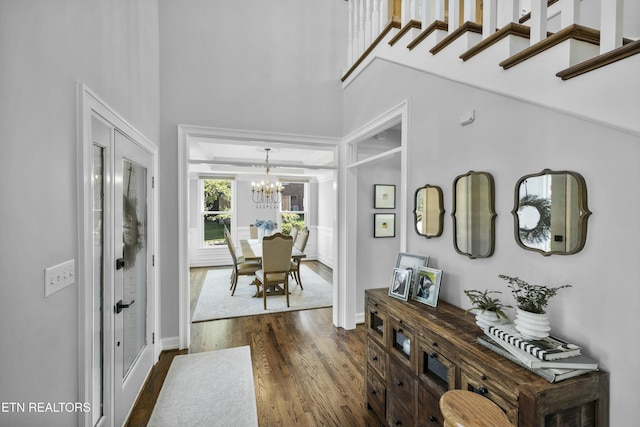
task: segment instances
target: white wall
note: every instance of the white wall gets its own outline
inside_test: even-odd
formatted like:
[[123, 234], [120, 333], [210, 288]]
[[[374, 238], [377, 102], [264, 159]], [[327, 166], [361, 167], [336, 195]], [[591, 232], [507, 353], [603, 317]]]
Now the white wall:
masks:
[[[358, 218], [357, 231], [357, 270], [358, 278], [356, 296], [356, 313], [364, 313], [364, 289], [377, 288], [390, 284], [391, 278], [397, 255], [400, 250], [400, 221], [404, 220], [399, 216], [400, 176], [400, 154], [394, 155], [394, 157], [359, 166], [357, 171], [358, 185], [357, 214]], [[374, 209], [374, 184], [385, 184], [396, 185], [396, 209]], [[384, 214], [391, 213], [396, 213], [395, 237], [373, 238], [374, 224], [374, 215], [378, 213]]]
[[[426, 183], [439, 186], [443, 189], [446, 214], [442, 237], [427, 240], [412, 231], [408, 232], [407, 251], [431, 255], [430, 266], [444, 270], [440, 298], [463, 308], [470, 307], [462, 290], [471, 288], [501, 290], [504, 302], [514, 303], [505, 282], [497, 278], [497, 274], [517, 275], [531, 282], [552, 285], [571, 283], [574, 287], [564, 290], [551, 301], [550, 312], [553, 332], [583, 345], [586, 353], [600, 361], [601, 367], [611, 373], [611, 426], [631, 425], [635, 419], [635, 384], [640, 375], [640, 367], [636, 361], [640, 343], [628, 335], [640, 321], [637, 305], [640, 298], [635, 269], [640, 250], [633, 242], [640, 232], [636, 214], [640, 209], [640, 196], [632, 187], [640, 181], [640, 137], [512, 99], [500, 96], [383, 61], [375, 61], [368, 69], [345, 89], [345, 135], [369, 122], [405, 99], [409, 99], [409, 157], [408, 186], [409, 194]], [[589, 208], [594, 212], [590, 218], [585, 248], [576, 255], [543, 257], [537, 253], [521, 249], [514, 240], [512, 214], [515, 183], [520, 177], [545, 169], [579, 171], [586, 180]], [[454, 252], [452, 231], [452, 183], [455, 177], [470, 170], [485, 171], [493, 175], [496, 186], [496, 248], [493, 257], [473, 260]], [[458, 122], [459, 114], [475, 108], [476, 118], [473, 124], [463, 127]], [[383, 275], [378, 287], [389, 286]], [[407, 220], [412, 221], [411, 208]]]
[[[161, 121], [160, 165], [164, 184], [161, 190], [162, 270], [162, 333], [164, 338], [178, 336], [178, 213], [176, 204], [177, 192], [177, 124], [186, 124], [243, 130], [335, 137], [341, 137], [341, 90], [340, 77], [346, 56], [347, 3], [341, 0], [320, 1], [306, 0], [279, 2], [266, 2], [259, 0], [234, 1], [186, 0], [159, 0], [161, 89], [162, 106]], [[252, 214], [240, 222], [256, 220]]]
[[[90, 2], [82, 0], [47, 1], [27, 0], [2, 0], [0, 4], [0, 216], [0, 302], [0, 402], [78, 402], [78, 287], [88, 284], [76, 283], [44, 299], [44, 268], [78, 257], [77, 204], [77, 147], [76, 82], [83, 82], [151, 141], [159, 141], [159, 124], [158, 17], [156, 0], [135, 1], [125, 0]], [[65, 413], [0, 413], [0, 426], [77, 426], [78, 415]]]

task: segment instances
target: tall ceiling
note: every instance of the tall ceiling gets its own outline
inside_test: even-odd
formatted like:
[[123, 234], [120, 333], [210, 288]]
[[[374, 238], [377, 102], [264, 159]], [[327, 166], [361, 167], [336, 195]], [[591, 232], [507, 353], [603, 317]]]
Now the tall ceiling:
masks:
[[269, 154], [269, 164], [272, 174], [279, 175], [311, 177], [318, 177], [329, 173], [337, 168], [337, 160], [334, 147], [329, 146], [298, 144], [292, 143], [256, 141], [203, 137], [193, 137], [189, 142], [189, 160], [191, 172], [206, 173], [262, 174], [266, 166], [267, 150]]

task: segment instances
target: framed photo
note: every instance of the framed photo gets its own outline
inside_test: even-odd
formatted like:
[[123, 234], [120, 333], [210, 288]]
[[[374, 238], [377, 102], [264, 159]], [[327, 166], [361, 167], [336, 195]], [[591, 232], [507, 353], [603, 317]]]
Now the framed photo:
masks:
[[404, 301], [408, 301], [408, 297], [411, 286], [411, 270], [400, 269], [396, 268], [394, 270], [389, 290], [389, 295]]
[[395, 237], [395, 214], [374, 214], [374, 237]]
[[433, 307], [437, 306], [442, 274], [442, 270], [435, 269], [421, 266], [417, 269], [416, 279], [414, 283], [414, 287], [412, 293], [412, 299]]
[[374, 208], [379, 209], [395, 209], [395, 185], [374, 184], [374, 191], [375, 195], [374, 200]]
[[412, 272], [412, 284], [411, 289], [414, 289], [414, 286], [417, 280], [418, 267], [423, 266], [427, 267], [429, 260], [429, 256], [425, 256], [402, 252], [399, 252], [397, 258], [395, 268], [404, 269], [410, 269]]

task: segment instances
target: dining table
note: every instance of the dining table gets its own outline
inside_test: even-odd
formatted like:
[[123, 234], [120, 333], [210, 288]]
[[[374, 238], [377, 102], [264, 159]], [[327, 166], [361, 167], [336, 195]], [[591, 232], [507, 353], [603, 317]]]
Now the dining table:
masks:
[[[262, 241], [259, 239], [240, 239], [240, 247], [245, 261], [254, 261], [262, 259]], [[306, 254], [294, 246], [292, 249], [292, 258], [298, 260], [306, 257]], [[277, 290], [274, 294], [284, 294], [284, 290], [278, 286], [276, 286]], [[255, 297], [262, 297], [262, 291], [258, 290], [254, 296]]]
[[[241, 250], [245, 261], [262, 260], [262, 241], [259, 239], [241, 239], [240, 244]], [[292, 249], [292, 259], [299, 259], [306, 258], [306, 254], [298, 249], [294, 246]]]

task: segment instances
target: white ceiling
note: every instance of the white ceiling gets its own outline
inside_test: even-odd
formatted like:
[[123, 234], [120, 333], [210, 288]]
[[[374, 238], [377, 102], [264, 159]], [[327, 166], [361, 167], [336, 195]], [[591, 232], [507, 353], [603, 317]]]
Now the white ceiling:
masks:
[[265, 148], [269, 148], [269, 164], [271, 168], [271, 174], [278, 175], [316, 177], [325, 175], [336, 169], [337, 163], [334, 147], [317, 145], [256, 141], [203, 137], [194, 137], [189, 140], [189, 160], [191, 172], [206, 173], [263, 174], [266, 166], [266, 153]]

